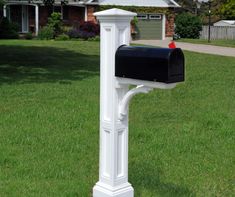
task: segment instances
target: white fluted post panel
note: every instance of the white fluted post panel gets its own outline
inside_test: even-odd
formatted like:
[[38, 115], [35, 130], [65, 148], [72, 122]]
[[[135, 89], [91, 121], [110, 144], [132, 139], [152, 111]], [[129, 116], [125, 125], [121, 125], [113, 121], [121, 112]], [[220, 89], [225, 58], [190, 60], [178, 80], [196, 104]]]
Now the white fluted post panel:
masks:
[[166, 30], [166, 15], [164, 14], [162, 14], [162, 40], [165, 40], [166, 34], [165, 36]]
[[36, 37], [38, 35], [39, 27], [39, 6], [37, 5], [35, 5], [35, 31]]
[[130, 22], [136, 14], [134, 13], [114, 8], [109, 10], [98, 12], [94, 14], [100, 22], [101, 32], [101, 48], [100, 71], [101, 75], [100, 86], [100, 152], [99, 175], [99, 180], [93, 188], [93, 197], [134, 197], [134, 189], [128, 181], [128, 116], [121, 120], [119, 120], [119, 111], [118, 109], [122, 99], [128, 91], [128, 85], [118, 85], [118, 81], [115, 77], [115, 53], [118, 47], [124, 44], [129, 45], [130, 39]]
[[5, 4], [3, 7], [3, 17], [7, 17], [7, 6]]

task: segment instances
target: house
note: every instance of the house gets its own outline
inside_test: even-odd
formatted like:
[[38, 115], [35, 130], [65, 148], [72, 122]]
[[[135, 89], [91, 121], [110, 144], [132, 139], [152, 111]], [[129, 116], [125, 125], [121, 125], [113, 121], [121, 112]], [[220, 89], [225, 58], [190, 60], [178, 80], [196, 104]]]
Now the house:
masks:
[[18, 23], [20, 27], [19, 31], [22, 33], [26, 33], [30, 31], [33, 32], [38, 33], [40, 27], [47, 25], [47, 20], [50, 15], [53, 11], [62, 13], [62, 19], [65, 24], [70, 25], [74, 25], [82, 21], [95, 21], [95, 17], [93, 16], [93, 12], [94, 12], [98, 4], [89, 0], [82, 1], [78, 0], [55, 0], [53, 6], [53, 7], [45, 5], [43, 0], [6, 0], [3, 10], [3, 15], [13, 22]]
[[136, 28], [139, 39], [163, 39], [166, 37], [172, 36], [174, 32], [174, 9], [180, 6], [173, 0], [100, 0], [54, 0], [53, 8], [44, 4], [46, 0], [6, 0], [3, 11], [3, 15], [12, 21], [18, 23], [20, 27], [19, 31], [22, 33], [33, 32], [37, 35], [40, 27], [45, 26], [52, 11], [60, 12], [61, 13], [64, 24], [72, 26], [77, 25], [83, 21], [90, 21], [97, 22], [93, 14], [95, 12], [102, 9], [114, 7], [120, 7], [128, 10], [137, 12], [138, 22]]
[[235, 20], [221, 20], [219, 21], [215, 23], [214, 22], [214, 26], [222, 26], [231, 27], [235, 27]]

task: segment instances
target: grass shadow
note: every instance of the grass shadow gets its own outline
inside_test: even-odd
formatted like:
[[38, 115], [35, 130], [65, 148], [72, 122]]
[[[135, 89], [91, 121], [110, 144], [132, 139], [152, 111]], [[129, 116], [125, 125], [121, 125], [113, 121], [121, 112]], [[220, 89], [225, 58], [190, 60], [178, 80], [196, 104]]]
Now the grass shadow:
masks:
[[30, 46], [16, 46], [0, 45], [0, 84], [6, 83], [10, 84], [14, 83], [51, 82], [70, 83], [70, 81], [75, 80], [82, 80], [82, 79], [99, 75], [99, 56], [95, 55], [83, 54], [63, 48], [48, 47]]
[[172, 183], [165, 183], [159, 178], [164, 176], [161, 170], [158, 166], [155, 166], [153, 161], [149, 161], [149, 162], [142, 160], [141, 161], [137, 160], [135, 162], [131, 161], [129, 164], [129, 179], [131, 183], [132, 183], [135, 190], [135, 196], [142, 197], [148, 196], [149, 197], [155, 197], [159, 196], [164, 197], [193, 197], [195, 196], [187, 187], [181, 186], [176, 185]]

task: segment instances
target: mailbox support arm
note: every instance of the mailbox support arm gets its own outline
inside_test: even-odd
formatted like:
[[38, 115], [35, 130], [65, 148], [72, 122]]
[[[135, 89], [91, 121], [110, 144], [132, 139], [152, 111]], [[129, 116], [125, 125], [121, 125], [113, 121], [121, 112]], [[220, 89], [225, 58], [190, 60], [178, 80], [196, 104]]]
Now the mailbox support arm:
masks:
[[139, 80], [126, 78], [122, 78], [116, 77], [117, 82], [116, 87], [116, 88], [120, 88], [120, 85], [136, 85], [136, 88], [134, 88], [128, 91], [124, 96], [121, 101], [119, 105], [119, 117], [118, 117], [120, 121], [124, 120], [128, 113], [128, 109], [129, 103], [133, 96], [140, 93], [147, 93], [152, 90], [156, 88], [159, 89], [171, 89], [175, 87], [176, 85], [176, 83], [167, 84], [165, 83], [158, 82], [154, 82]]
[[116, 87], [120, 86], [121, 85], [135, 85], [137, 86], [142, 85], [146, 87], [154, 88], [159, 89], [171, 89], [175, 87], [176, 85], [176, 83], [169, 83], [169, 84], [161, 82], [156, 82], [141, 80], [136, 79], [124, 78], [116, 77], [117, 84]]
[[128, 109], [129, 103], [133, 96], [140, 93], [147, 93], [152, 90], [154, 89], [152, 87], [148, 87], [143, 85], [138, 85], [137, 87], [132, 89], [127, 92], [120, 103], [119, 108], [119, 120], [123, 120], [126, 116], [128, 112]]

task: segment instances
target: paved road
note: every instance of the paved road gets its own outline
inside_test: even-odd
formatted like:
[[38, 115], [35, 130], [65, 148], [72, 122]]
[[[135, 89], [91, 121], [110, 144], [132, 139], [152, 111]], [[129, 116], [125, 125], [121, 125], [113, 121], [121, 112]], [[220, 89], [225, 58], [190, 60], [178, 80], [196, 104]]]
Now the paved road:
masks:
[[[192, 51], [197, 52], [211, 54], [227, 56], [235, 57], [235, 48], [227, 47], [214, 46], [210, 45], [196, 44], [186, 43], [180, 42], [176, 42], [176, 47], [180, 48], [184, 50]], [[168, 47], [168, 45], [170, 42], [169, 38], [165, 40], [142, 40], [132, 41], [132, 43], [139, 44], [149, 45], [163, 47]]]

